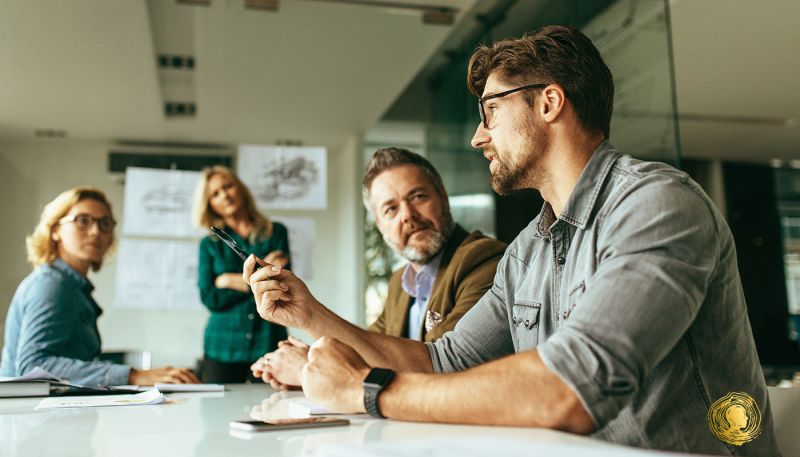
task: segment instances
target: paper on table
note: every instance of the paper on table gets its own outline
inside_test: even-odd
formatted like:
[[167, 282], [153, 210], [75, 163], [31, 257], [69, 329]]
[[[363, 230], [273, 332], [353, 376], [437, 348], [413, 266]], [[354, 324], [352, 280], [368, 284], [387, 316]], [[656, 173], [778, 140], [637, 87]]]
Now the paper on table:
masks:
[[49, 381], [64, 382], [47, 371], [38, 366], [24, 375], [16, 377], [0, 377], [0, 381], [17, 381], [44, 380]]
[[63, 398], [46, 398], [40, 401], [35, 409], [67, 408], [82, 407], [128, 406], [143, 405], [152, 405], [164, 403], [168, 400], [158, 389], [152, 389], [141, 393], [129, 395], [117, 395], [109, 396], [99, 395], [79, 397]]
[[358, 446], [332, 445], [321, 446], [315, 450], [312, 457], [406, 457], [423, 455], [427, 457], [481, 457], [501, 454], [507, 457], [528, 457], [533, 455], [571, 457], [670, 457], [687, 456], [691, 454], [683, 454], [644, 450], [611, 445], [599, 442], [595, 445], [589, 444], [547, 443], [511, 438], [500, 438], [495, 436], [477, 437], [466, 437], [461, 436], [454, 438], [426, 439], [370, 443]]
[[306, 398], [299, 398], [297, 399], [292, 399], [288, 404], [288, 415], [292, 418], [304, 418], [315, 415], [330, 415], [335, 413], [316, 403]]
[[184, 392], [220, 392], [225, 390], [223, 384], [179, 384], [157, 383], [154, 387], [163, 393]]

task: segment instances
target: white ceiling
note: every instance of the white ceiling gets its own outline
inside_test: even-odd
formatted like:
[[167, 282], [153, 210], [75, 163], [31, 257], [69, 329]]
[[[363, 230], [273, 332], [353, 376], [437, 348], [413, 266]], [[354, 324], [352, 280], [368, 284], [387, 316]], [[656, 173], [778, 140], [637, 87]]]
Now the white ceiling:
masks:
[[[34, 128], [65, 129], [69, 138], [229, 143], [271, 143], [287, 139], [334, 147], [373, 124], [431, 57], [454, 26], [422, 25], [419, 15], [395, 10], [300, 0], [281, 0], [277, 13], [243, 9], [243, 0], [212, 0], [212, 7], [177, 6], [173, 0], [0, 0], [0, 139], [33, 138]], [[793, 0], [671, 0], [677, 93], [684, 156], [763, 161], [773, 158], [800, 158], [800, 26], [800, 1]], [[155, 57], [158, 51], [183, 51], [190, 47], [197, 61], [192, 88], [199, 111], [194, 119], [165, 119], [163, 112], [162, 88]], [[408, 3], [455, 6], [461, 20], [477, 0], [404, 0]]]
[[[247, 143], [272, 143], [279, 140], [299, 140], [306, 144], [335, 146], [372, 125], [429, 58], [453, 26], [423, 25], [419, 14], [381, 8], [296, 0], [281, 0], [278, 12], [246, 10], [242, 0], [212, 0], [210, 7], [176, 5], [174, 0], [1, 0], [0, 5], [0, 138], [33, 138], [34, 128], [65, 129], [69, 138], [80, 138]], [[193, 87], [198, 111], [194, 119], [164, 119], [156, 51], [185, 49], [193, 46], [196, 62]], [[394, 3], [443, 5], [459, 8], [458, 21], [476, 0], [403, 1]]]

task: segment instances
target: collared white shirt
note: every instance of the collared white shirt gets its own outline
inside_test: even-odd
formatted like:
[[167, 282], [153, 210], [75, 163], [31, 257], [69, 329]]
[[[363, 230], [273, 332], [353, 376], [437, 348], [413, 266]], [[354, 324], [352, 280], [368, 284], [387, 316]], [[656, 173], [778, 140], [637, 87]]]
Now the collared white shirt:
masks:
[[404, 291], [414, 299], [409, 309], [408, 318], [408, 338], [416, 340], [421, 340], [421, 329], [431, 292], [432, 292], [442, 255], [443, 249], [430, 262], [426, 264], [416, 273], [411, 264], [407, 264], [403, 273], [401, 284]]

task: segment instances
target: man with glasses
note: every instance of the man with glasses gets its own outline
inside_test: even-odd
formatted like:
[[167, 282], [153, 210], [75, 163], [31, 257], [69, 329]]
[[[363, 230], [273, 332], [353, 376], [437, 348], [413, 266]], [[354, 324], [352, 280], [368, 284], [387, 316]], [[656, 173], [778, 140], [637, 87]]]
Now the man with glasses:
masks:
[[[384, 309], [368, 331], [426, 342], [435, 341], [454, 328], [459, 319], [491, 288], [498, 262], [507, 245], [477, 231], [470, 233], [453, 221], [446, 190], [439, 174], [430, 162], [420, 155], [401, 148], [389, 147], [376, 151], [366, 168], [362, 181], [363, 202], [383, 238], [393, 251], [409, 262], [390, 277]], [[300, 386], [302, 379], [302, 367], [307, 361], [308, 346], [291, 337], [275, 351], [266, 354], [251, 366], [252, 373], [275, 387]]]
[[[725, 220], [701, 188], [684, 173], [662, 164], [639, 161], [617, 152], [608, 141], [614, 93], [612, 75], [589, 38], [571, 26], [549, 26], [529, 36], [478, 48], [469, 64], [468, 85], [479, 100], [481, 119], [471, 143], [490, 161], [492, 186], [499, 194], [535, 187], [546, 201], [539, 215], [519, 234], [500, 261], [492, 289], [441, 340], [427, 344], [362, 333], [318, 303], [299, 280], [279, 268], [267, 267], [253, 273], [254, 259], [248, 259], [245, 270], [263, 318], [304, 329], [320, 339], [310, 350], [302, 386], [307, 396], [331, 409], [344, 412], [364, 412], [403, 420], [542, 427], [587, 434], [615, 443], [646, 448], [724, 455], [777, 455], [769, 402], [747, 316], [732, 237]], [[748, 439], [732, 441], [709, 424], [723, 417], [731, 392], [748, 405]]]

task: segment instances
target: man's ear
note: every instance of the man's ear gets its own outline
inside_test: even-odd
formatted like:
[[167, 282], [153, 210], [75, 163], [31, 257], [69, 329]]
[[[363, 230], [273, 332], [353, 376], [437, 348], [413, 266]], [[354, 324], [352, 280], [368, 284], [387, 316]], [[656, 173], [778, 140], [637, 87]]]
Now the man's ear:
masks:
[[542, 104], [540, 113], [546, 122], [553, 122], [561, 115], [566, 103], [566, 98], [564, 90], [559, 84], [551, 84], [544, 88], [541, 95]]

